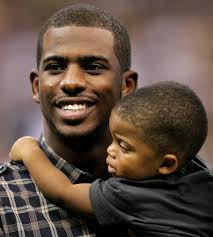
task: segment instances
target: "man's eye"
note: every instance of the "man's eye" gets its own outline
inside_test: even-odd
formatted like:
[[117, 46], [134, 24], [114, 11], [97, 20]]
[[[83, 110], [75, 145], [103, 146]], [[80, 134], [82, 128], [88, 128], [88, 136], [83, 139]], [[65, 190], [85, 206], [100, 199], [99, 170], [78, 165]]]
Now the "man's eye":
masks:
[[101, 74], [106, 67], [100, 64], [87, 64], [89, 65], [84, 65], [83, 67], [84, 71], [85, 71], [90, 74], [95, 75]]
[[56, 63], [53, 63], [49, 64], [45, 67], [45, 71], [50, 71], [52, 73], [58, 73], [62, 71], [64, 71], [65, 67], [62, 65]]

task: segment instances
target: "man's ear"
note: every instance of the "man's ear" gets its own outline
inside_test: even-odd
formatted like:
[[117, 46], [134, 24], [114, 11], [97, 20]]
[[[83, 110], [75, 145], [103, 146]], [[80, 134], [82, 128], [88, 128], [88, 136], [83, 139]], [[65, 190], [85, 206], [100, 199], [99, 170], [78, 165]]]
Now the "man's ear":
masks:
[[33, 70], [30, 74], [30, 79], [32, 91], [32, 96], [33, 100], [37, 103], [40, 103], [39, 92], [39, 83], [38, 72], [35, 70]]
[[137, 89], [138, 81], [138, 76], [137, 72], [136, 72], [132, 70], [127, 70], [129, 71], [124, 72], [122, 78], [123, 79], [122, 82], [122, 97], [126, 95], [131, 93], [132, 92]]
[[167, 154], [163, 157], [161, 165], [158, 169], [159, 174], [166, 175], [174, 173], [177, 169], [179, 164], [178, 159], [175, 155], [171, 154]]

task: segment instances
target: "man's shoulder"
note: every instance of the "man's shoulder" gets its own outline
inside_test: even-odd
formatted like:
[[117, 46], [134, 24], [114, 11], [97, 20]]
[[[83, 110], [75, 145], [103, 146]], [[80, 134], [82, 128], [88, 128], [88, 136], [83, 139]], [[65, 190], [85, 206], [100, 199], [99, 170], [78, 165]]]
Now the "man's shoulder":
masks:
[[5, 162], [6, 163], [0, 164], [0, 176], [4, 174], [8, 169], [8, 164]]
[[0, 180], [3, 181], [1, 180], [9, 181], [15, 179], [20, 178], [20, 179], [28, 177], [29, 179], [29, 173], [24, 165], [20, 163], [17, 163], [12, 161], [10, 162], [5, 162], [1, 164], [0, 165]]

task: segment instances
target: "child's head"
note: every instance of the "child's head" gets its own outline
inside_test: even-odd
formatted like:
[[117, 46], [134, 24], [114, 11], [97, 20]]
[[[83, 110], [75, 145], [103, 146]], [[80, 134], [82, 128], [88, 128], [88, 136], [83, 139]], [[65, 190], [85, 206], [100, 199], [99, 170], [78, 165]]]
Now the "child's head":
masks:
[[110, 128], [112, 135], [113, 141], [107, 150], [109, 155], [107, 156], [108, 170], [115, 175], [131, 179], [141, 179], [154, 176], [161, 174], [165, 175], [170, 174], [181, 168], [187, 160], [191, 159], [197, 154], [204, 142], [207, 135], [208, 124], [207, 117], [204, 107], [196, 94], [188, 87], [176, 82], [169, 81], [156, 83], [146, 87], [141, 88], [119, 101], [113, 110], [110, 119]]

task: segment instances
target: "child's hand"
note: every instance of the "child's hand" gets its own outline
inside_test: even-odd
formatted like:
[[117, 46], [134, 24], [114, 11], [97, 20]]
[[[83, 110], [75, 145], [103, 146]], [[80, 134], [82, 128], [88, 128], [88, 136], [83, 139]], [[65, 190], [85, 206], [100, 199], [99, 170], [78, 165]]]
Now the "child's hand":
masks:
[[14, 160], [15, 161], [23, 161], [26, 159], [30, 158], [31, 155], [34, 148], [38, 148], [39, 146], [39, 145], [38, 141], [33, 138], [34, 137], [27, 136], [19, 139], [14, 143], [9, 154], [10, 159]]

